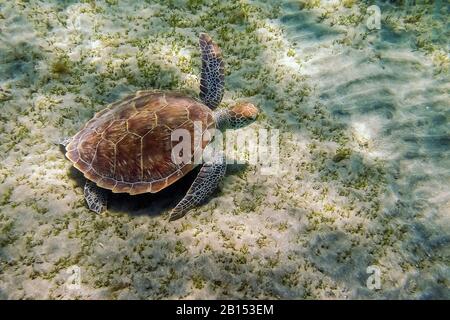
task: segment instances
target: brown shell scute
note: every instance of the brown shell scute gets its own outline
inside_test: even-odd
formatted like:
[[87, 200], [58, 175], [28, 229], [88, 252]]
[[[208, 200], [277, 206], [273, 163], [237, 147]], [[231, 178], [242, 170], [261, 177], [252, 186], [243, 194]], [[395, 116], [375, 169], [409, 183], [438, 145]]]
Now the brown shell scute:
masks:
[[99, 174], [104, 177], [110, 178], [114, 177], [115, 171], [115, 160], [116, 148], [115, 144], [103, 138], [98, 146], [96, 155], [92, 163], [92, 167], [96, 168]]
[[128, 125], [127, 130], [132, 133], [136, 134], [142, 137], [145, 135], [157, 126], [157, 118], [155, 112], [147, 111], [141, 111], [128, 119], [127, 124]]
[[[213, 119], [212, 112], [208, 107], [194, 99], [179, 93], [169, 93], [144, 91], [128, 97], [109, 106], [95, 115], [80, 132], [75, 135], [67, 147], [66, 155], [83, 174], [99, 186], [117, 192], [127, 192], [131, 194], [138, 194], [148, 192], [156, 192], [173, 183], [193, 169], [194, 164], [176, 164], [172, 161], [171, 154], [173, 146], [176, 142], [171, 142], [171, 133], [179, 127], [190, 131], [193, 140], [194, 132], [194, 122], [198, 121], [202, 123], [204, 134], [207, 129], [214, 128], [215, 124]], [[196, 147], [191, 140], [191, 152], [201, 152], [209, 140]]]
[[117, 155], [115, 158], [115, 167], [114, 176], [117, 180], [129, 182], [133, 183], [142, 181], [141, 179], [142, 175], [142, 171], [141, 158], [142, 156], [140, 148], [141, 141], [141, 137], [128, 132], [116, 145], [116, 151]]

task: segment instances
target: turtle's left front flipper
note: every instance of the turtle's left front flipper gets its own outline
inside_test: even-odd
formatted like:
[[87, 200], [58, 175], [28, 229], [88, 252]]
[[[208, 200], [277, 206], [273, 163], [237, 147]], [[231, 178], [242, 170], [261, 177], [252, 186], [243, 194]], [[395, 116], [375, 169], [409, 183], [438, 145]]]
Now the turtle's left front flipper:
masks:
[[199, 42], [201, 50], [202, 62], [200, 90], [200, 98], [207, 106], [213, 110], [218, 107], [224, 94], [224, 64], [220, 48], [213, 42], [210, 36], [205, 33], [200, 34]]
[[106, 190], [100, 188], [94, 183], [90, 181], [86, 181], [84, 188], [84, 196], [90, 210], [91, 210], [99, 214], [106, 210], [107, 204], [107, 197]]
[[226, 162], [223, 154], [219, 154], [210, 161], [204, 164], [184, 198], [180, 201], [170, 214], [169, 220], [171, 221], [176, 220], [182, 217], [190, 210], [203, 202], [215, 190], [224, 176], [226, 171]]

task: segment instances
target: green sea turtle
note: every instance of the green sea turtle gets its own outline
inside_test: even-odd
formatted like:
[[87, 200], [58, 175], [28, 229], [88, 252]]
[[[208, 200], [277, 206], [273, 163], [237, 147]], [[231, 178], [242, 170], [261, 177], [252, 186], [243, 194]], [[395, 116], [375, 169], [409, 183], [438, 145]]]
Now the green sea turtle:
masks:
[[[61, 144], [65, 147], [67, 157], [77, 169], [81, 171], [87, 179], [84, 189], [84, 195], [89, 208], [98, 213], [106, 209], [107, 199], [105, 188], [115, 193], [128, 193], [132, 195], [157, 192], [174, 183], [193, 169], [197, 165], [192, 161], [177, 163], [172, 158], [173, 143], [171, 137], [173, 130], [184, 129], [194, 136], [194, 122], [202, 125], [202, 141], [192, 144], [191, 158], [204, 151], [206, 146], [212, 141], [211, 128], [222, 130], [229, 128], [239, 128], [254, 121], [259, 113], [258, 109], [251, 103], [240, 103], [229, 109], [220, 109], [215, 111], [223, 97], [224, 89], [224, 66], [220, 49], [207, 34], [202, 33], [199, 39], [202, 61], [200, 92], [201, 101], [177, 92], [151, 91], [140, 91], [108, 106], [97, 114], [73, 137], [62, 140]], [[202, 202], [215, 190], [226, 171], [226, 163], [223, 153], [216, 153], [212, 161], [204, 162], [192, 185], [185, 196], [170, 213], [170, 220], [175, 220], [185, 215], [188, 211]]]

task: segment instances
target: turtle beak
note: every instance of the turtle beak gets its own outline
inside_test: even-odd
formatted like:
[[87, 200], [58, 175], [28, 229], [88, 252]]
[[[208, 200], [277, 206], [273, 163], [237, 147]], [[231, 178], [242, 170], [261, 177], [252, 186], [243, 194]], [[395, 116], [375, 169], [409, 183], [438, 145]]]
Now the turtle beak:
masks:
[[246, 105], [247, 109], [247, 113], [249, 113], [249, 118], [252, 120], [256, 120], [260, 112], [258, 108], [252, 104], [250, 103], [249, 103]]
[[251, 106], [253, 106], [255, 110], [252, 116], [252, 120], [254, 121], [257, 120], [260, 114], [260, 110], [256, 107], [253, 105]]

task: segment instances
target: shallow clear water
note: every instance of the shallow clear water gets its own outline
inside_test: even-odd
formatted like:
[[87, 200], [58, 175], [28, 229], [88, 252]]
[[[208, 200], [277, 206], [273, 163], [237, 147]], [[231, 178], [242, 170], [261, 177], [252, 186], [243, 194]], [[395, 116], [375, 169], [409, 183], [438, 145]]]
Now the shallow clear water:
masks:
[[[377, 2], [382, 14], [380, 31], [367, 29], [367, 1], [286, 1], [278, 4], [259, 1], [215, 3], [189, 2], [115, 1], [87, 3], [49, 1], [28, 3], [0, 1], [0, 132], [2, 142], [0, 148], [0, 298], [345, 298], [449, 298], [450, 186], [450, 96], [448, 38], [448, 8], [429, 3], [407, 6], [402, 3]], [[207, 31], [224, 51], [226, 66], [226, 91], [223, 105], [246, 99], [261, 107], [263, 115], [250, 129], [272, 128], [280, 130], [280, 171], [272, 176], [262, 175], [258, 168], [248, 165], [231, 165], [219, 191], [207, 203], [176, 222], [168, 224], [164, 218], [188, 189], [197, 172], [158, 194], [135, 196], [111, 195], [108, 212], [98, 216], [86, 209], [82, 194], [83, 178], [52, 142], [77, 132], [93, 115], [109, 103], [139, 89], [184, 89], [195, 95], [198, 91], [200, 66], [197, 44], [198, 33]], [[82, 272], [81, 288], [72, 289], [66, 285], [69, 267], [78, 266]], [[369, 265], [380, 270], [381, 288], [372, 291], [367, 285]]]

